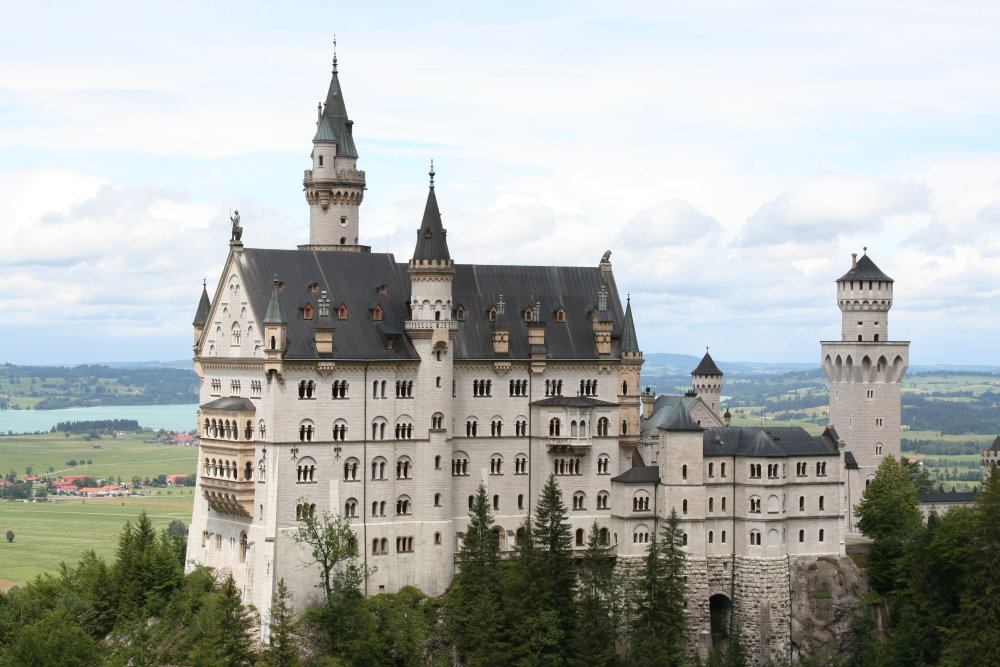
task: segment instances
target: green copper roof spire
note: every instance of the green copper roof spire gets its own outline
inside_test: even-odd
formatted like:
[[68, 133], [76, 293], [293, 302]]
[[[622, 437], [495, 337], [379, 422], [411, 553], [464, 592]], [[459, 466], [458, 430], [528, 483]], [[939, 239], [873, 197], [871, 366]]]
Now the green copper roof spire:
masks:
[[279, 284], [276, 276], [274, 276], [272, 292], [269, 303], [263, 323], [266, 324], [287, 324], [287, 323], [280, 300]]
[[349, 120], [339, 80], [336, 52], [334, 52], [332, 75], [327, 97], [317, 124], [317, 131], [312, 142], [335, 142], [337, 146], [337, 155], [343, 157], [358, 157], [352, 134], [353, 121]]
[[621, 343], [621, 352], [624, 354], [632, 354], [640, 352], [637, 340], [630, 303], [630, 294], [627, 298], [627, 305], [624, 318], [624, 322]]

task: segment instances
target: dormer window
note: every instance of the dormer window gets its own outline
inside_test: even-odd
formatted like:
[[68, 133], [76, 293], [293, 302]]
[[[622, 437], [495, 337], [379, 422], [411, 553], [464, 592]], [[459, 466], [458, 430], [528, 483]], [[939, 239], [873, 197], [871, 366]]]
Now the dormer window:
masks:
[[285, 290], [285, 284], [283, 281], [279, 281], [277, 284], [279, 291], [284, 292]]
[[314, 311], [313, 306], [308, 302], [302, 309], [302, 316], [304, 320], [310, 320], [314, 319]]
[[348, 320], [348, 308], [344, 302], [338, 307], [338, 320]]
[[386, 295], [388, 290], [387, 285], [383, 284], [377, 286], [375, 291], [377, 292], [375, 293], [382, 295]]
[[424, 229], [424, 239], [428, 239], [432, 238], [432, 231], [430, 227]]
[[460, 305], [456, 310], [456, 319], [459, 321], [465, 321], [465, 311], [464, 307]]
[[308, 287], [308, 291], [311, 293], [319, 293], [321, 288], [318, 282], [312, 282]]
[[523, 310], [523, 319], [525, 322], [529, 322], [533, 320], [533, 311], [530, 307]]
[[489, 309], [487, 313], [489, 321], [494, 322], [496, 318], [497, 310], [498, 309], [494, 306]]
[[380, 305], [376, 304], [374, 308], [373, 308], [371, 312], [373, 320], [377, 321], [381, 321], [383, 318], [383, 311]]
[[565, 322], [566, 316], [564, 308], [560, 307], [554, 314], [556, 322]]

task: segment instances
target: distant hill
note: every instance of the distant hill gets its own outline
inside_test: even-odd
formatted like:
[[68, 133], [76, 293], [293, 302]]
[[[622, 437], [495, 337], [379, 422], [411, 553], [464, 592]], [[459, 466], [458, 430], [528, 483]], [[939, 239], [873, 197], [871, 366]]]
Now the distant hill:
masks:
[[115, 368], [105, 365], [55, 366], [18, 366], [7, 364], [0, 366], [0, 409], [35, 410], [122, 405], [147, 405], [197, 403], [198, 376], [189, 368], [177, 368], [162, 366], [123, 366]]

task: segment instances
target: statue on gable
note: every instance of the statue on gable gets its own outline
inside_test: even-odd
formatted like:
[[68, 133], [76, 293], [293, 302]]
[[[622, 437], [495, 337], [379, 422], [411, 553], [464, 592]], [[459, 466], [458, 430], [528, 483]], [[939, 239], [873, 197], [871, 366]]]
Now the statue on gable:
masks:
[[231, 241], [236, 242], [241, 242], [242, 232], [243, 234], [243, 228], [240, 224], [240, 216], [238, 210], [235, 210], [231, 216], [232, 230], [232, 234]]
[[601, 261], [601, 263], [609, 263], [610, 261], [611, 254], [611, 250], [607, 250], [603, 255]]

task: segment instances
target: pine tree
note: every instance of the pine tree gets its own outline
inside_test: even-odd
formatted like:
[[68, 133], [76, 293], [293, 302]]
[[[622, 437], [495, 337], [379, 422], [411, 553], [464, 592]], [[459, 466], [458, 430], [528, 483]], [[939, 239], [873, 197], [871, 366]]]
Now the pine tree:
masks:
[[193, 665], [219, 665], [227, 667], [236, 667], [253, 664], [254, 659], [252, 631], [256, 625], [252, 608], [244, 606], [231, 573], [224, 581], [220, 589], [203, 609], [199, 617], [203, 631], [202, 637], [195, 643], [190, 658]]
[[588, 546], [579, 571], [579, 590], [576, 613], [576, 620], [571, 643], [573, 651], [568, 660], [568, 664], [574, 667], [609, 666], [617, 663], [615, 629], [611, 598], [614, 588], [614, 564], [610, 556], [610, 548], [601, 544], [599, 526], [595, 520], [588, 534]]
[[686, 585], [684, 578], [685, 555], [682, 548], [683, 535], [676, 511], [672, 511], [659, 536], [654, 535], [640, 571], [635, 574], [634, 593], [635, 616], [633, 620], [632, 656], [635, 665], [654, 667], [672, 667], [686, 664], [684, 656], [684, 631], [686, 626], [684, 604]]
[[262, 654], [258, 664], [268, 667], [294, 667], [301, 664], [295, 640], [295, 615], [292, 609], [288, 604], [291, 596], [282, 578], [278, 583], [276, 594], [272, 602], [269, 614], [269, 644]]

